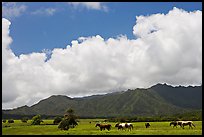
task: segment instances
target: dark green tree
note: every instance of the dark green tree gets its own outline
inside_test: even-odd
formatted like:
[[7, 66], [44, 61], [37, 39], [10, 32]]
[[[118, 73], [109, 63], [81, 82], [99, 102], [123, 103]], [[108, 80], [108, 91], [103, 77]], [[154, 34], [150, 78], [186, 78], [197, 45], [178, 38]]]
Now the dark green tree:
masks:
[[77, 120], [76, 122], [77, 117], [74, 113], [74, 110], [70, 108], [71, 109], [68, 109], [64, 115], [64, 119], [61, 121], [58, 127], [59, 128], [62, 130], [67, 130], [71, 127], [74, 128], [77, 124], [78, 126]]
[[69, 119], [63, 119], [60, 123], [58, 127], [59, 129], [64, 130], [68, 130], [69, 129], [69, 125], [70, 125]]
[[37, 115], [33, 117], [32, 120], [31, 125], [41, 125], [39, 124], [44, 121], [41, 119], [41, 115]]

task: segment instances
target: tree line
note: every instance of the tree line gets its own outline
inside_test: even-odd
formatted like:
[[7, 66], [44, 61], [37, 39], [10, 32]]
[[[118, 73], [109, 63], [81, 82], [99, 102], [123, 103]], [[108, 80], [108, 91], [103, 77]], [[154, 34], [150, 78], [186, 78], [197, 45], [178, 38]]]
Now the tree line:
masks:
[[177, 121], [181, 120], [186, 121], [202, 121], [202, 111], [194, 111], [192, 112], [188, 112], [180, 114], [168, 115], [152, 116], [141, 116], [125, 117], [108, 118], [104, 121], [115, 122], [155, 122], [172, 121]]
[[[76, 120], [76, 118], [87, 119], [94, 119], [98, 118], [107, 119], [104, 121], [117, 122], [156, 122], [181, 120], [199, 121], [202, 121], [202, 110], [198, 111], [194, 111], [180, 114], [169, 115], [151, 116], [137, 116], [127, 117], [123, 116], [119, 117], [75, 117]], [[38, 115], [21, 115], [3, 114], [2, 117], [2, 122], [4, 122], [5, 124], [6, 119], [10, 121], [10, 122], [14, 119], [20, 119], [25, 122], [26, 121], [29, 119], [34, 119], [32, 118]], [[60, 115], [55, 116], [51, 115], [40, 115], [40, 119], [54, 119], [55, 122], [62, 120], [64, 116]], [[74, 112], [73, 109], [71, 110], [67, 110], [65, 114], [69, 114], [69, 112], [72, 116]], [[38, 117], [39, 119], [39, 116]]]

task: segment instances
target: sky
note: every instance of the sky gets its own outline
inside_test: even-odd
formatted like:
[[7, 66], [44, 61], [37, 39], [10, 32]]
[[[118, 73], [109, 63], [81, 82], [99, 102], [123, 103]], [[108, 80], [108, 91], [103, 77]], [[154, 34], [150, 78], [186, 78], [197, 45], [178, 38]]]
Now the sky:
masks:
[[6, 109], [19, 107], [25, 105], [31, 106], [41, 100], [53, 95], [65, 95], [71, 97], [80, 97], [98, 94], [112, 93], [113, 92], [139, 88], [148, 88], [158, 83], [166, 83], [175, 86], [181, 85], [186, 86], [190, 85], [195, 86], [202, 84], [202, 2], [73, 2], [2, 2], [2, 108]]

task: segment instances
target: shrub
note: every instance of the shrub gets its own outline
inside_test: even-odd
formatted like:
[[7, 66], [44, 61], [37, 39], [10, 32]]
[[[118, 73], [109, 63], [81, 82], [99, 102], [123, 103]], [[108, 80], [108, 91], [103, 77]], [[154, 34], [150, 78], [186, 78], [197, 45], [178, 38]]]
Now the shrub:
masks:
[[58, 124], [62, 121], [62, 118], [60, 117], [55, 117], [54, 122], [53, 120], [53, 124], [57, 125]]
[[1, 121], [4, 123], [6, 123], [6, 120], [4, 119]]
[[28, 119], [27, 117], [24, 117], [20, 120], [24, 123], [27, 123]]
[[33, 117], [32, 120], [31, 125], [40, 125], [41, 122], [43, 122], [40, 115], [37, 115]]
[[14, 123], [14, 120], [13, 119], [9, 119], [8, 122], [9, 123]]

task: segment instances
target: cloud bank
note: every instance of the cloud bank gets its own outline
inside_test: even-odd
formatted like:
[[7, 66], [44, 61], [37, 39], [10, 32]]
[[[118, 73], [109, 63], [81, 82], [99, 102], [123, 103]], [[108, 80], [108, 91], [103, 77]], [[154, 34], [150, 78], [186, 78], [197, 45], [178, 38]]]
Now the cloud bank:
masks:
[[73, 41], [65, 49], [57, 48], [52, 50], [51, 57], [47, 60], [46, 52], [26, 54], [15, 56], [9, 46], [12, 42], [12, 38], [9, 34], [9, 29], [11, 22], [2, 17], [2, 96], [3, 100], [2, 105], [3, 108], [11, 108], [26, 105], [31, 105], [36, 102], [51, 95], [65, 95], [73, 97], [107, 93], [129, 89], [142, 88], [146, 88], [158, 83], [167, 83], [173, 85], [202, 85], [202, 11], [187, 12], [181, 9], [174, 8], [166, 14], [155, 14], [148, 16], [136, 16], [136, 24], [133, 28], [133, 34], [137, 37], [134, 39], [129, 39], [123, 35], [105, 40], [99, 35], [87, 37], [81, 37]]

